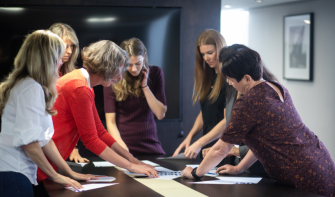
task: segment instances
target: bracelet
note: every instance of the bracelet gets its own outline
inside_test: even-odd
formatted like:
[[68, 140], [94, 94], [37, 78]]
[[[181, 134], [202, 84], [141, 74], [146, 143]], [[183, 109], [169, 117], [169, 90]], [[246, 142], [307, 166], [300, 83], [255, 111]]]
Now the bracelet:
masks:
[[143, 87], [141, 86], [142, 89], [146, 87], [148, 87], [148, 85], [147, 85]]
[[192, 176], [196, 179], [200, 179], [204, 176], [200, 176], [200, 177], [196, 175], [196, 173], [197, 167], [193, 169], [191, 173]]
[[195, 142], [201, 147], [199, 148], [203, 148], [202, 147], [198, 141]]

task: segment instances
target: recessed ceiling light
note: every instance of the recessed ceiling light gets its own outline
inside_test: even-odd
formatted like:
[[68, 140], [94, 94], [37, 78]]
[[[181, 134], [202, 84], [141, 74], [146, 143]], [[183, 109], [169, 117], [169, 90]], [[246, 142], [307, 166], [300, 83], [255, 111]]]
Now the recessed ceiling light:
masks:
[[264, 1], [260, 0], [254, 0], [258, 3], [262, 3]]
[[226, 5], [223, 7], [227, 8], [231, 8], [231, 6], [230, 5]]
[[24, 9], [25, 8], [15, 7], [8, 7], [10, 8], [6, 7], [1, 7], [0, 10], [13, 11], [20, 11]]
[[86, 20], [89, 22], [108, 22], [116, 20], [116, 18], [108, 17], [106, 18], [90, 18]]

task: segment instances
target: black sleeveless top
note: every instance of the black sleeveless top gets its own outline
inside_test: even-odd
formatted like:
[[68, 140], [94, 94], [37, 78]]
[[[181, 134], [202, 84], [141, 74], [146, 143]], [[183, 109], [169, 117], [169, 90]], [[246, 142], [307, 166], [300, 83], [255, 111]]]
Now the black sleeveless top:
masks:
[[[202, 102], [200, 102], [203, 120], [204, 125], [203, 126], [203, 135], [205, 135], [221, 121], [224, 117], [224, 109], [226, 106], [225, 85], [223, 85], [217, 100], [212, 103], [209, 101], [208, 97], [212, 90], [212, 87], [210, 90], [206, 99]], [[216, 77], [217, 79], [217, 75], [216, 74], [214, 78], [213, 78], [211, 87], [215, 86], [214, 85]]]

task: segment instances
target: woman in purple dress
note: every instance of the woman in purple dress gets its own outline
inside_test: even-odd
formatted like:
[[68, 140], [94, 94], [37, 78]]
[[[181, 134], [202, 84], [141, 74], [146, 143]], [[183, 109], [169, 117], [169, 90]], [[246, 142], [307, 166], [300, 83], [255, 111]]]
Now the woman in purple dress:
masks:
[[156, 66], [152, 66], [148, 64], [147, 50], [143, 43], [138, 38], [132, 38], [122, 42], [120, 47], [126, 51], [130, 57], [130, 64], [126, 71], [122, 80], [118, 83], [104, 89], [104, 102], [107, 130], [120, 145], [134, 155], [157, 154], [165, 154], [157, 135], [156, 122], [155, 124], [154, 115], [160, 120], [164, 118], [167, 109], [164, 89], [164, 77], [162, 69]]
[[220, 173], [238, 174], [244, 171], [258, 159], [263, 165], [270, 177], [279, 183], [294, 186], [300, 189], [326, 196], [334, 196], [335, 192], [335, 166], [334, 162], [325, 146], [313, 132], [308, 129], [301, 119], [294, 106], [288, 90], [279, 83], [262, 80], [262, 73], [263, 67], [261, 63], [261, 59], [258, 53], [242, 45], [234, 45], [227, 48], [223, 48], [220, 53], [219, 59], [222, 64], [222, 73], [226, 76], [228, 81], [236, 90], [244, 95], [235, 102], [230, 121], [223, 133], [220, 140], [214, 145], [198, 168], [193, 169], [189, 167], [185, 168], [183, 172], [183, 177], [188, 178], [198, 178], [206, 173], [216, 165], [227, 155], [234, 144], [239, 144], [243, 142], [251, 149], [238, 166], [224, 165], [216, 171]]

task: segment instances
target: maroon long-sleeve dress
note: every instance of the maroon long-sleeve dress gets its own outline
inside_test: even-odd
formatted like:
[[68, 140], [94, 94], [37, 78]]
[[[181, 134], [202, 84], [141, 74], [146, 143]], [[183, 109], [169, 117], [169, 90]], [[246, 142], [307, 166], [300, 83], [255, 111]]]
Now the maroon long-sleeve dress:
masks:
[[[157, 135], [157, 130], [153, 112], [150, 108], [145, 97], [128, 97], [125, 101], [117, 102], [112, 88], [108, 87], [104, 89], [104, 99], [105, 113], [116, 113], [116, 123], [122, 139], [126, 144], [133, 155], [156, 154], [165, 154]], [[150, 66], [149, 75], [147, 84], [156, 99], [166, 105], [164, 82], [164, 77], [162, 69], [156, 66]]]
[[263, 165], [270, 177], [279, 183], [289, 185], [318, 194], [328, 196], [333, 196], [335, 191], [335, 164], [327, 149], [315, 134], [306, 127], [295, 108], [289, 93], [286, 88], [276, 82], [270, 82], [279, 88], [283, 96], [284, 102], [281, 101], [276, 91], [265, 82], [255, 86], [242, 97], [235, 102], [230, 121], [221, 137], [224, 142], [235, 144], [239, 144], [243, 141], [250, 149]]

